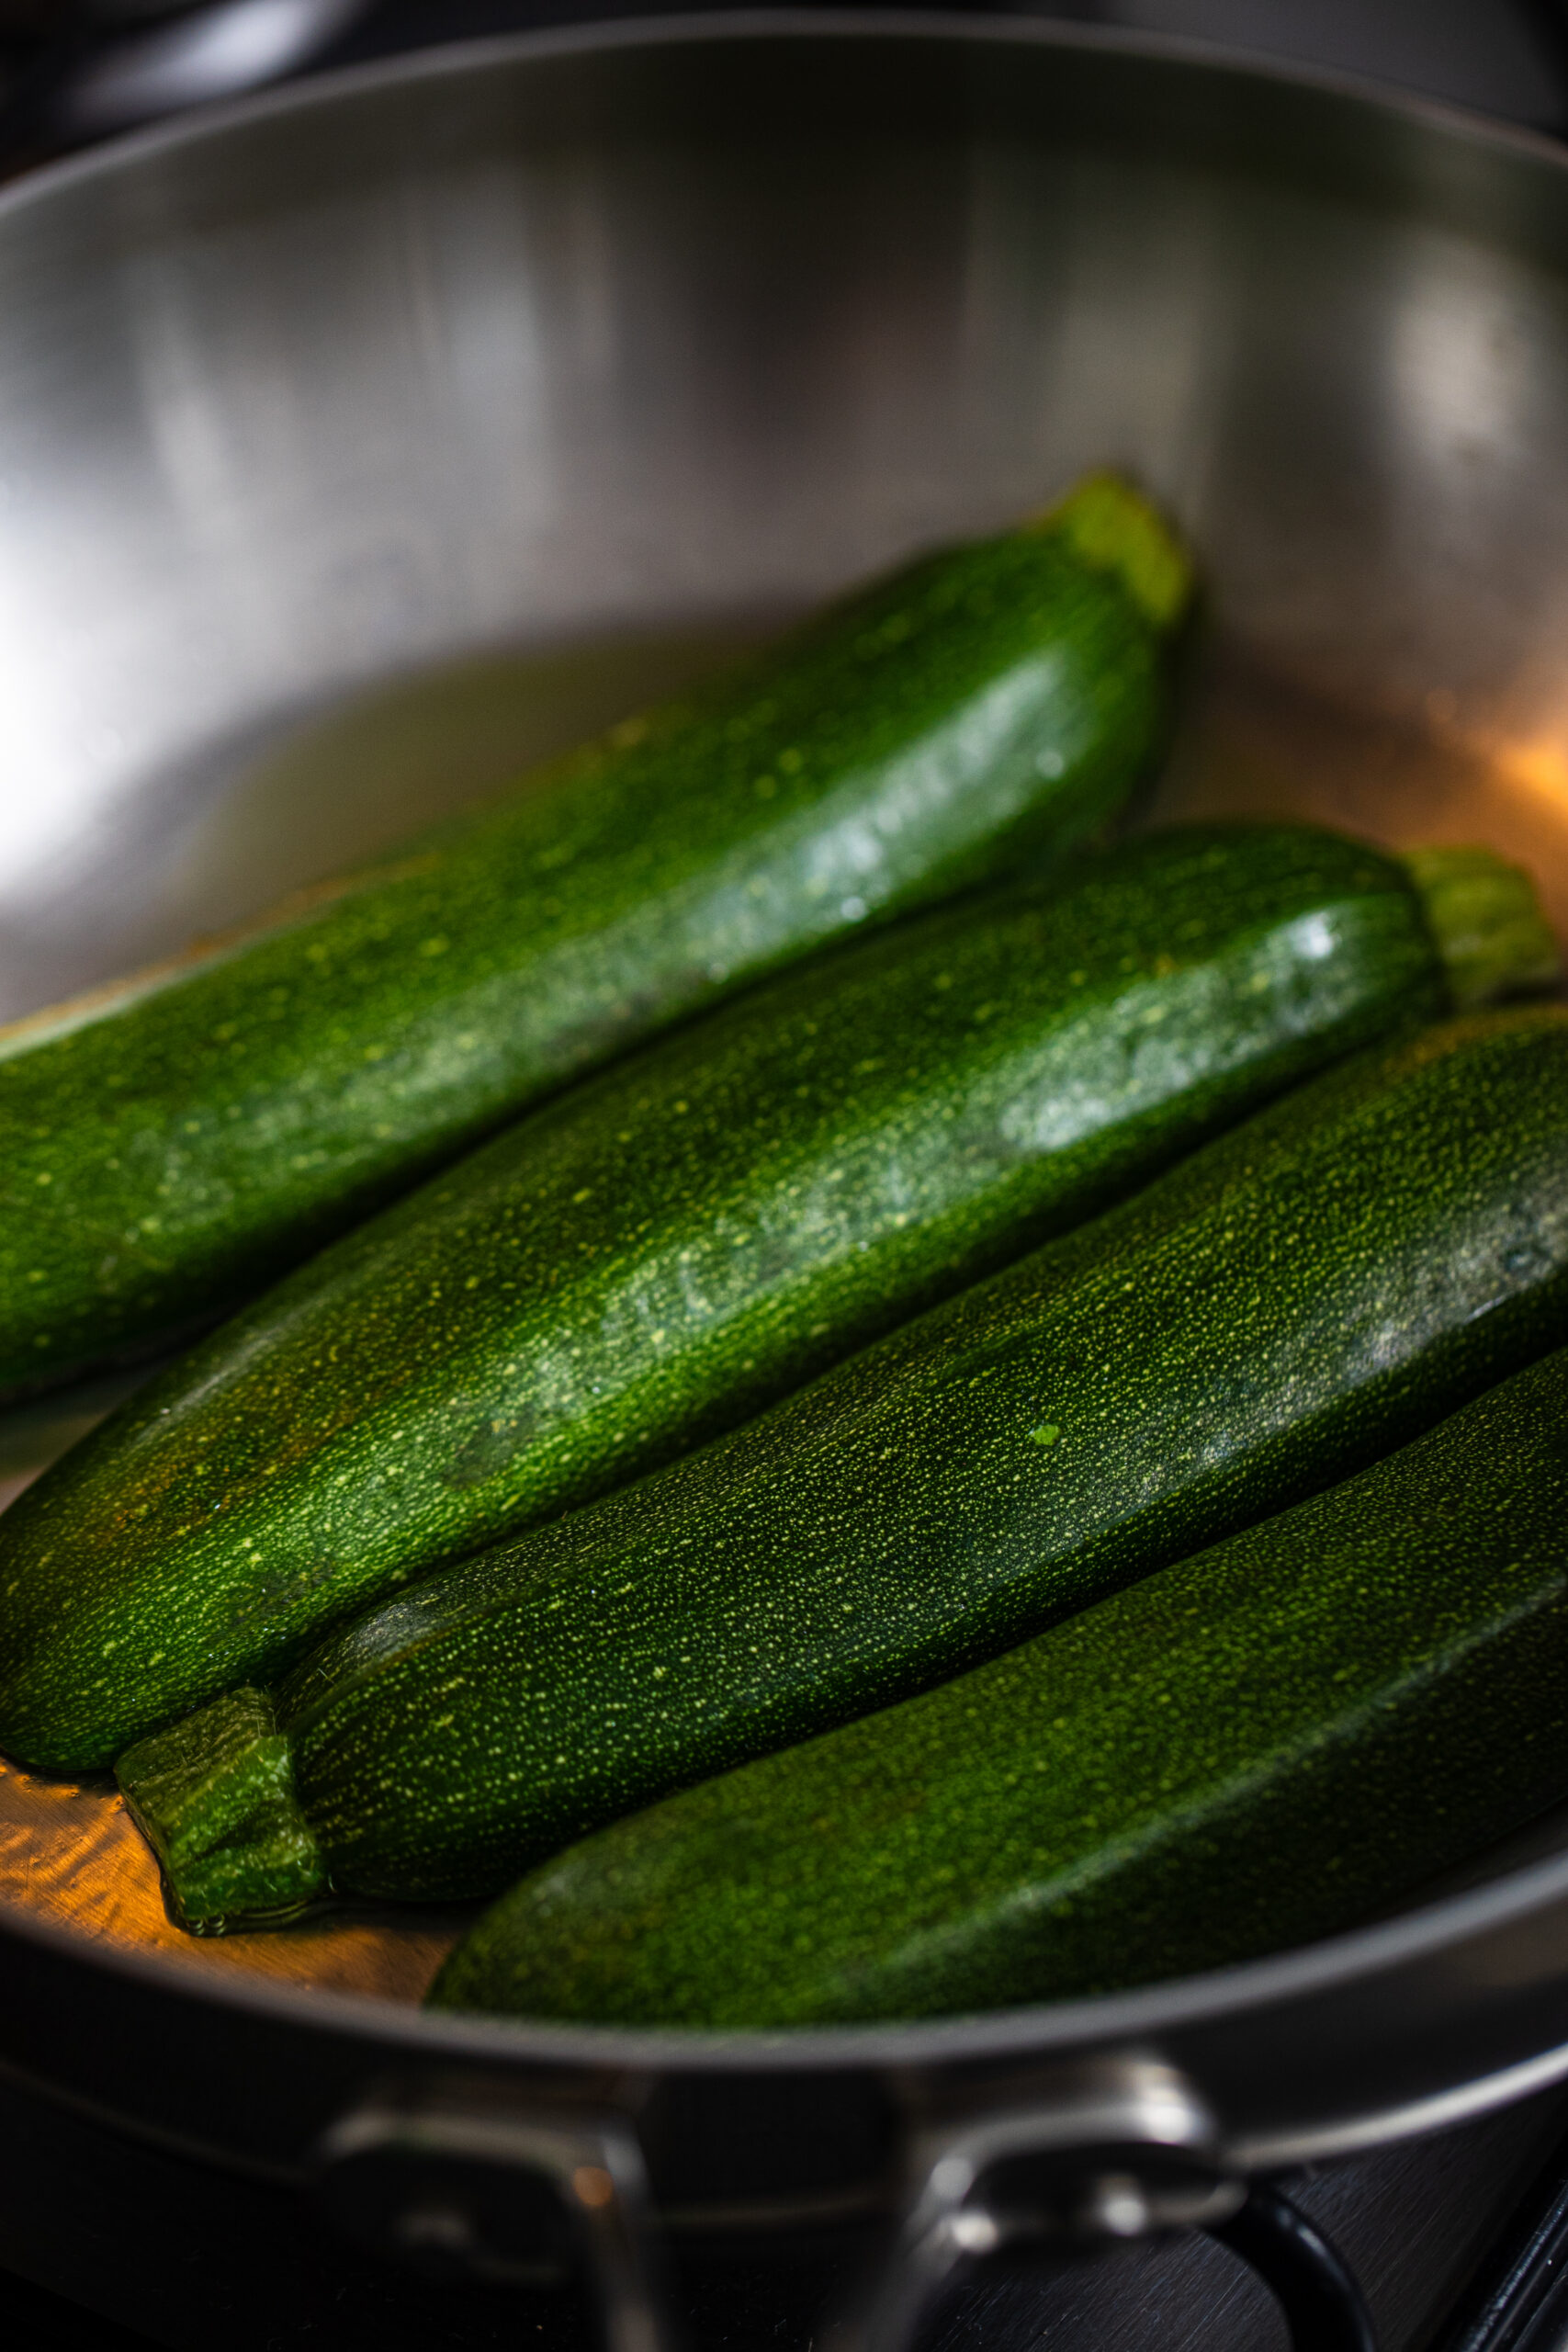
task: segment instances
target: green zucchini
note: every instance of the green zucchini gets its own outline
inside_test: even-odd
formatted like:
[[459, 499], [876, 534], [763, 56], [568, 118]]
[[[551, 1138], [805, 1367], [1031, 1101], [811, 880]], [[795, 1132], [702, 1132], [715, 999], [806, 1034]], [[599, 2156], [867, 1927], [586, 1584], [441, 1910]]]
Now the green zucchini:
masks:
[[646, 2027], [766, 2028], [940, 2015], [1089, 1995], [1236, 1962], [1323, 1936], [1386, 1905], [1568, 1794], [1568, 1353], [1559, 1351], [1511, 1378], [1373, 1468], [1154, 1577], [940, 1689], [695, 1788], [601, 1832], [529, 1875], [471, 1930], [436, 1979], [433, 2005]]
[[1379, 1457], [1568, 1332], [1568, 1010], [1470, 1014], [1340, 1065], [1202, 1149], [1129, 1201], [908, 1325], [738, 1431], [612, 1497], [429, 1579], [331, 1635], [265, 1700], [226, 1698], [121, 1758], [119, 1781], [164, 1863], [175, 1914], [197, 1929], [297, 1907], [329, 1890], [420, 1898], [482, 1894], [592, 1826], [729, 1766], [900, 1698]]
[[232, 1685], [274, 1675], [330, 1623], [416, 1573], [618, 1485], [740, 1420], [898, 1321], [1087, 1215], [1288, 1083], [1444, 1002], [1443, 969], [1416, 892], [1397, 863], [1313, 828], [1228, 827], [1154, 835], [1084, 865], [1069, 882], [962, 902], [783, 978], [546, 1107], [286, 1279], [77, 1446], [0, 1521], [0, 1748], [32, 1764], [75, 1770], [107, 1763], [129, 1741]]
[[246, 933], [17, 1024], [0, 1035], [0, 1390], [17, 1390], [154, 1339], [233, 1302], [546, 1093], [659, 1029], [859, 926], [933, 900], [1084, 835], [1116, 808], [1159, 735], [1167, 703], [1163, 645], [1186, 594], [1186, 564], [1153, 512], [1121, 484], [1097, 480], [1039, 525], [919, 561], [688, 700], [654, 711], [535, 775], [500, 808], [448, 824], [393, 863], [305, 894]]

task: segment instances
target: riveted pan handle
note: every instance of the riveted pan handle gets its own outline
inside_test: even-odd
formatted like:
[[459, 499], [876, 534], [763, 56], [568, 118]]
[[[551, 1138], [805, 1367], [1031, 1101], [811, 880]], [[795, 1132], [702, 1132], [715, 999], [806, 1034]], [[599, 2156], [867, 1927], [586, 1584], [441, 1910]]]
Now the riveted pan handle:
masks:
[[[1371, 2321], [1354, 2280], [1334, 2248], [1275, 2187], [1240, 2182], [1218, 2159], [1212, 2120], [1186, 2086], [1166, 2067], [1140, 2063], [1094, 2069], [1039, 2105], [988, 2109], [916, 2134], [913, 2193], [863, 2288], [829, 2327], [823, 2352], [909, 2352], [940, 2292], [972, 2262], [1021, 2249], [1066, 2257], [1090, 2245], [1194, 2228], [1206, 2230], [1249, 2264], [1276, 2295], [1289, 2325], [1292, 2352], [1377, 2352]], [[375, 2098], [332, 2130], [318, 2153], [317, 2194], [335, 2224], [378, 2252], [427, 2269], [521, 2288], [584, 2278], [598, 2296], [606, 2352], [677, 2352], [681, 2335], [671, 2311], [640, 2149], [626, 2116], [572, 2107], [525, 2115], [491, 2098], [389, 2093]]]
[[650, 2216], [641, 2150], [625, 2117], [570, 2108], [524, 2115], [491, 2099], [389, 2094], [374, 2098], [333, 2128], [317, 2154], [317, 2199], [334, 2224], [377, 2252], [431, 2273], [466, 2278], [502, 2287], [554, 2286], [581, 2277], [597, 2296], [605, 2352], [675, 2352], [677, 2335], [670, 2315], [660, 2235]]
[[[1255, 2183], [1235, 2212], [1206, 2226], [1210, 2233], [1247, 2262], [1274, 2295], [1285, 2320], [1292, 2352], [1377, 2352], [1375, 2331], [1361, 2290], [1337, 2249], [1276, 2187]], [[1062, 2233], [1026, 2214], [997, 2212], [972, 2201], [935, 2224], [915, 2244], [900, 2244], [866, 2298], [829, 2332], [827, 2352], [910, 2352], [938, 2294], [969, 2262], [1024, 2244], [1062, 2245]], [[1083, 2222], [1073, 2237], [1079, 2248], [1094, 2235], [1091, 2217], [1098, 2203], [1103, 2237], [1124, 2238], [1174, 2222], [1155, 2221], [1132, 2173], [1101, 2173], [1085, 2177], [1080, 2206]]]
[[1224, 2165], [1213, 2120], [1190, 2084], [1162, 2063], [1125, 2058], [1100, 2062], [1059, 2083], [1037, 2105], [991, 2110], [926, 2132], [913, 2195], [887, 2251], [862, 2292], [829, 2331], [826, 2352], [909, 2352], [938, 2294], [964, 2267], [986, 2256], [1029, 2248], [1062, 2259], [1089, 2245], [1192, 2228], [1206, 2230], [1252, 2266], [1282, 2306], [1294, 2352], [1376, 2352], [1371, 2320], [1354, 2280], [1333, 2247], [1276, 2188], [1242, 2182]]

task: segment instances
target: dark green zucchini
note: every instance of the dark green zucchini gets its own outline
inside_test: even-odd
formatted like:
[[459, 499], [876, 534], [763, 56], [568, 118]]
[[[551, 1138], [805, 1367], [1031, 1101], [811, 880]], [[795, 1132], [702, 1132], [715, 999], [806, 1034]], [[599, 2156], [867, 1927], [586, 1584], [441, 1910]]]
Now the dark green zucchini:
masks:
[[1373, 1468], [1112, 1598], [990, 1664], [900, 1705], [719, 1778], [604, 1830], [534, 1872], [482, 1919], [447, 1962], [430, 1996], [435, 2006], [649, 2027], [765, 2028], [939, 2015], [1088, 1995], [1224, 1964], [1318, 1938], [1391, 1903], [1568, 1794], [1568, 1354], [1560, 1351], [1519, 1374]]
[[288, 1278], [82, 1442], [0, 1520], [0, 1748], [36, 1766], [79, 1770], [110, 1761], [126, 1742], [233, 1684], [273, 1676], [329, 1624], [415, 1574], [615, 1486], [736, 1423], [898, 1321], [1096, 1209], [1291, 1081], [1444, 1002], [1443, 969], [1415, 890], [1394, 861], [1312, 828], [1236, 827], [1159, 834], [1089, 862], [1066, 885], [968, 900], [784, 977], [547, 1107]]
[[1063, 847], [1115, 810], [1160, 732], [1167, 703], [1162, 643], [1186, 595], [1186, 565], [1156, 517], [1130, 491], [1101, 479], [1036, 526], [919, 561], [697, 695], [632, 722], [536, 775], [501, 808], [449, 824], [394, 863], [309, 893], [231, 941], [16, 1025], [0, 1036], [0, 1390], [17, 1389], [151, 1340], [232, 1302], [559, 1084], [700, 1007], [838, 937]]
[[632, 1487], [425, 1582], [333, 1634], [281, 1685], [271, 1718], [228, 1699], [125, 1755], [119, 1779], [165, 1861], [176, 1912], [197, 1928], [297, 1905], [328, 1889], [421, 1898], [485, 1893], [587, 1829], [689, 1782], [905, 1696], [1378, 1458], [1568, 1332], [1568, 1011], [1470, 1015], [1341, 1065], [1203, 1149], [1126, 1203], [902, 1329], [746, 1427]]

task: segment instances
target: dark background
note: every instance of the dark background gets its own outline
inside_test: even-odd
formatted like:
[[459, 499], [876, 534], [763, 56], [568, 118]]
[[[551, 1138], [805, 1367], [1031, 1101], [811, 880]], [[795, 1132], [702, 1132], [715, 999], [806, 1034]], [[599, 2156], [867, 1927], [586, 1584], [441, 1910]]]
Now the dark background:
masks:
[[[988, 13], [1036, 15], [1142, 32], [1193, 38], [1393, 82], [1542, 128], [1568, 131], [1568, 6], [1551, 0], [1060, 0], [1060, 5], [1012, 7], [988, 0]], [[621, 0], [613, 8], [604, 0], [383, 0], [329, 52], [335, 62], [366, 57], [396, 48], [533, 23], [560, 22], [611, 15], [671, 13], [667, 1]]]
[[[169, 109], [169, 97], [151, 103], [142, 69], [150, 53], [186, 74], [197, 47], [209, 62], [195, 72], [200, 97], [225, 96], [297, 73], [325, 70], [427, 45], [513, 29], [705, 7], [716, 0], [0, 0], [0, 148], [11, 171]], [[987, 0], [993, 13], [1019, 13], [1195, 40], [1393, 84], [1568, 137], [1568, 0]], [[268, 14], [276, 26], [303, 17], [303, 28], [281, 40], [285, 64], [243, 67], [240, 52], [265, 48]], [[246, 30], [220, 69], [212, 35], [237, 29], [243, 17]], [[89, 107], [79, 96], [90, 71], [96, 91]]]

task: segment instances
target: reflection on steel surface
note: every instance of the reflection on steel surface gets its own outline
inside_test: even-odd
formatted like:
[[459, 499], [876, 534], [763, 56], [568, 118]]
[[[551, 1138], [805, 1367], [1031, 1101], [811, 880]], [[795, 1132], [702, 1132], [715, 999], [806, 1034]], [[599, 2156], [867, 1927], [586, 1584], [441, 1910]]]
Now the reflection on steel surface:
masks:
[[69, 138], [91, 138], [182, 109], [239, 94], [299, 70], [366, 11], [368, 0], [220, 0], [220, 4], [107, 47], [65, 90], [59, 109], [59, 128]]
[[177, 1955], [203, 1967], [246, 1970], [320, 1989], [417, 2001], [467, 1920], [454, 1911], [333, 1917], [234, 1939], [192, 1939], [172, 1926], [164, 1914], [156, 1865], [112, 1787], [49, 1781], [0, 1763], [0, 1899], [48, 1922], [112, 1944]]
[[1303, 691], [1286, 675], [1218, 647], [1194, 683], [1184, 727], [1148, 812], [1152, 820], [1289, 814], [1344, 828], [1398, 848], [1421, 843], [1484, 842], [1531, 870], [1560, 936], [1568, 941], [1568, 764], [1559, 730], [1525, 742], [1455, 718], [1452, 697], [1435, 692], [1416, 717], [1335, 703]]

